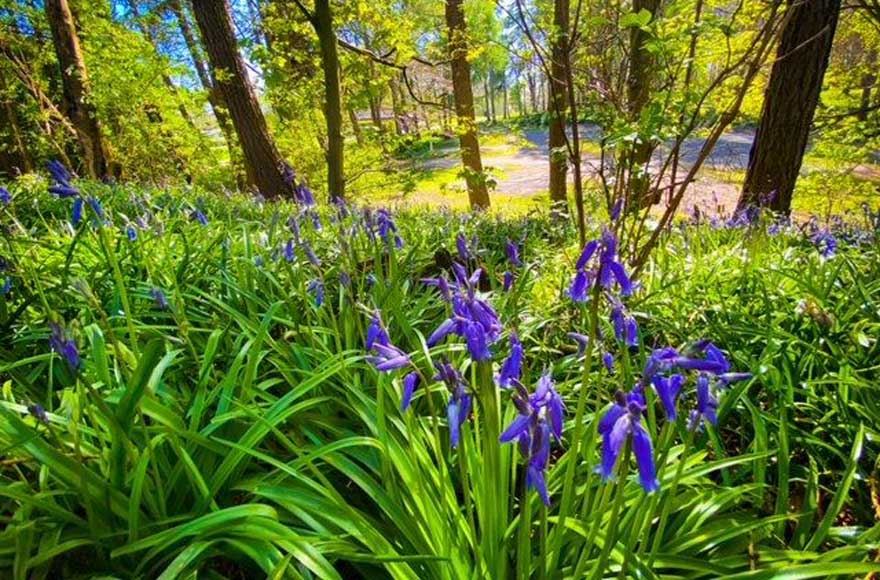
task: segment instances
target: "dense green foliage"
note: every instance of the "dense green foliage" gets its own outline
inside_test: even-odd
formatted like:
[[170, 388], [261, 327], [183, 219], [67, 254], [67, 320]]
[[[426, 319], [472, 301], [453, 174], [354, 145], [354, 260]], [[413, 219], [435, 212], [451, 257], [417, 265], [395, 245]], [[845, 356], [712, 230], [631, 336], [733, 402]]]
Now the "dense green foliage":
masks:
[[[669, 233], [639, 278], [642, 287], [628, 303], [641, 325], [641, 348], [628, 350], [616, 344], [602, 314], [606, 345], [619, 359], [614, 374], [578, 356], [566, 332], [587, 332], [588, 310], [565, 296], [577, 254], [570, 229], [539, 213], [516, 219], [428, 211], [396, 215], [403, 249], [352, 228], [362, 216], [335, 219], [325, 212], [320, 232], [304, 221], [301, 239], [310, 242], [322, 265], [310, 264], [299, 244], [293, 262], [283, 255], [296, 207], [180, 190], [154, 190], [80, 183], [82, 191], [103, 200], [106, 222], [89, 210], [78, 228], [69, 227], [69, 203], [46, 194], [45, 180], [17, 182], [11, 204], [0, 209], [4, 226], [0, 250], [12, 287], [0, 301], [0, 378], [3, 382], [0, 429], [0, 571], [4, 577], [373, 577], [418, 578], [602, 576], [620, 571], [646, 578], [824, 578], [880, 571], [873, 561], [880, 538], [876, 500], [877, 430], [880, 423], [880, 254], [874, 242], [858, 247], [842, 240], [837, 255], [826, 260], [796, 228], [770, 235], [764, 227], [683, 226]], [[563, 440], [554, 450], [548, 473], [551, 507], [522, 487], [522, 471], [512, 445], [497, 446], [498, 466], [490, 466], [482, 406], [464, 427], [462, 446], [449, 449], [443, 383], [422, 384], [408, 412], [400, 412], [400, 377], [378, 373], [365, 360], [364, 337], [373, 309], [380, 309], [393, 340], [428, 374], [433, 360], [448, 357], [477, 387], [491, 367], [470, 363], [463, 345], [452, 343], [427, 349], [425, 338], [446, 315], [444, 304], [420, 279], [437, 275], [459, 232], [478, 235], [477, 261], [488, 272], [488, 296], [507, 330], [516, 329], [526, 349], [523, 383], [532, 386], [548, 368], [568, 408]], [[655, 438], [661, 491], [646, 496], [633, 476], [605, 485], [593, 471], [598, 462], [597, 418], [618, 388], [628, 388], [653, 346], [681, 346], [708, 337], [726, 350], [736, 369], [753, 371], [755, 378], [735, 385], [721, 397], [719, 425], [694, 433], [663, 419], [651, 396], [647, 424]], [[61, 323], [79, 347], [83, 365], [75, 372], [50, 347], [50, 322]], [[506, 239], [523, 240], [523, 268], [509, 294], [500, 288]], [[499, 392], [504, 426], [516, 415], [506, 391]], [[321, 279], [327, 296], [319, 306], [310, 287]], [[577, 432], [584, 433], [579, 455], [567, 453]], [[486, 550], [490, 535], [500, 538], [500, 554]], [[585, 403], [582, 425], [573, 424], [578, 400]], [[496, 372], [507, 341], [494, 345]], [[157, 302], [151, 290], [162, 289], [168, 308]], [[193, 218], [197, 207], [208, 217], [207, 226]]]

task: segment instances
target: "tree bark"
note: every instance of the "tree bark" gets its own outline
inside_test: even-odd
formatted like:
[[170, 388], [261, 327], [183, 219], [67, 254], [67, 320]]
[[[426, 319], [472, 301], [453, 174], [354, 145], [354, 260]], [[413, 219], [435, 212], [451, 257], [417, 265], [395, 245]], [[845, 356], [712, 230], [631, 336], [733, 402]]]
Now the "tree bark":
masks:
[[[630, 50], [631, 54], [627, 79], [627, 103], [629, 119], [633, 122], [637, 122], [650, 98], [652, 82], [654, 59], [647, 47], [651, 34], [640, 27], [634, 26], [630, 32]], [[647, 166], [655, 145], [649, 141], [641, 140], [634, 144], [625, 165], [631, 171], [629, 184], [632, 197], [637, 202], [631, 205], [635, 208], [657, 203], [659, 199], [646, 199], [650, 182]], [[634, 0], [632, 10], [637, 13], [645, 10], [651, 14], [651, 22], [655, 19], [660, 8], [661, 0]]]
[[818, 104], [825, 72], [827, 68], [841, 5], [841, 0], [788, 0], [792, 15], [783, 32], [765, 92], [761, 118], [750, 153], [748, 167], [738, 208], [756, 205], [769, 207], [775, 211], [786, 214], [790, 213], [792, 196], [807, 144], [815, 110]]
[[61, 73], [63, 93], [68, 116], [72, 121], [82, 148], [84, 164], [89, 176], [98, 179], [106, 177], [108, 173], [108, 155], [94, 106], [90, 99], [88, 76], [72, 12], [66, 0], [45, 0], [45, 8]]
[[868, 72], [864, 73], [861, 79], [861, 86], [860, 109], [856, 119], [863, 122], [867, 120], [869, 109], [871, 105], [871, 94], [877, 79], [876, 73], [877, 59], [877, 50], [871, 50], [867, 56]]
[[255, 184], [261, 194], [268, 199], [287, 197], [292, 193], [292, 185], [284, 178], [285, 163], [268, 131], [267, 124], [252, 87], [249, 82], [244, 63], [238, 51], [228, 0], [193, 0], [193, 12], [204, 42], [210, 63], [216, 74], [216, 86], [228, 108], [244, 157], [244, 162], [249, 181]]
[[325, 95], [324, 109], [327, 129], [327, 144], [326, 157], [328, 169], [328, 192], [331, 200], [344, 199], [345, 192], [344, 169], [344, 144], [342, 130], [342, 110], [337, 42], [332, 19], [332, 14], [329, 0], [316, 0], [313, 24], [319, 39], [322, 65], [324, 75]]
[[467, 59], [468, 46], [462, 0], [446, 0], [445, 9], [445, 16], [449, 39], [448, 45], [450, 55], [454, 97], [462, 162], [464, 168], [471, 208], [482, 209], [491, 206], [482, 164], [474, 114], [473, 94], [471, 82], [470, 65]]
[[201, 85], [206, 92], [208, 101], [222, 134], [227, 147], [239, 189], [244, 189], [255, 184], [248, 181], [247, 174], [242, 169], [243, 164], [240, 152], [237, 147], [235, 131], [222, 95], [218, 89], [212, 73], [202, 57], [200, 47], [180, 0], [169, 0], [168, 5], [177, 20], [180, 31], [186, 45]]
[[566, 147], [565, 126], [565, 113], [567, 106], [565, 64], [568, 57], [567, 52], [569, 21], [569, 0], [554, 0], [554, 28], [551, 47], [550, 107], [548, 111], [550, 118], [548, 139], [549, 153], [549, 191], [551, 202], [555, 204], [567, 205], [567, 156], [560, 151]]

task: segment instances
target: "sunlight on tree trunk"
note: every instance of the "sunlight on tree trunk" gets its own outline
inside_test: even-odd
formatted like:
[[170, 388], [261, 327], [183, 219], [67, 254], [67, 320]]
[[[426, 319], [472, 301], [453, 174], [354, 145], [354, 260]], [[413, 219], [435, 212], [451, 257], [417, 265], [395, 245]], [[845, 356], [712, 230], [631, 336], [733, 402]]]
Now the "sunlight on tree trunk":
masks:
[[556, 0], [554, 4], [554, 27], [551, 45], [551, 54], [550, 105], [548, 112], [550, 117], [548, 141], [549, 153], [549, 190], [551, 202], [560, 205], [567, 205], [567, 163], [565, 130], [567, 105], [566, 88], [566, 73], [565, 68], [567, 44], [566, 40], [569, 26], [569, 0]]
[[315, 0], [314, 27], [319, 39], [324, 80], [325, 96], [324, 109], [327, 131], [327, 146], [326, 155], [328, 170], [328, 190], [330, 199], [343, 199], [345, 195], [344, 164], [344, 145], [342, 131], [342, 110], [337, 43], [329, 0]]

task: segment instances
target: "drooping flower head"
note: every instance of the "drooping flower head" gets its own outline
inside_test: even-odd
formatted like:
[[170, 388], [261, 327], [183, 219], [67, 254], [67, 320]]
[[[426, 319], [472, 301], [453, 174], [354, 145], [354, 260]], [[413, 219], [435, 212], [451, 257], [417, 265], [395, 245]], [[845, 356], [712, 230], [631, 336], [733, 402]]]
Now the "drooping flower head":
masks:
[[307, 287], [307, 291], [311, 294], [315, 301], [315, 305], [319, 307], [323, 305], [325, 298], [325, 288], [322, 280], [318, 278], [309, 281]]
[[155, 287], [150, 289], [150, 294], [153, 299], [156, 306], [158, 308], [161, 310], [169, 310], [169, 304], [167, 299], [164, 293], [160, 288]]
[[619, 390], [615, 396], [615, 402], [600, 420], [598, 430], [602, 437], [602, 457], [598, 471], [604, 480], [610, 480], [613, 476], [620, 455], [627, 442], [631, 440], [631, 446], [638, 467], [640, 484], [646, 492], [650, 493], [659, 490], [653, 454], [653, 446], [650, 435], [641, 422], [646, 405], [643, 391], [641, 385], [637, 385], [629, 394]]
[[500, 442], [505, 443], [516, 441], [523, 457], [527, 460], [526, 477], [527, 487], [537, 491], [545, 505], [551, 505], [545, 475], [550, 454], [550, 439], [552, 434], [557, 440], [561, 439], [564, 411], [564, 405], [553, 384], [550, 372], [542, 374], [534, 393], [530, 394], [517, 380], [515, 384], [517, 390], [512, 400], [518, 411], [518, 415], [500, 436]]
[[443, 291], [449, 291], [449, 299], [452, 305], [452, 315], [439, 326], [429, 337], [427, 343], [429, 347], [434, 346], [452, 333], [466, 340], [468, 350], [473, 360], [484, 361], [491, 358], [490, 345], [499, 339], [502, 327], [499, 317], [491, 305], [483, 298], [479, 296], [476, 287], [482, 273], [482, 269], [477, 269], [469, 278], [463, 266], [454, 262], [453, 267], [456, 279], [455, 284], [449, 284], [442, 278], [425, 281], [429, 284], [435, 285]]
[[827, 259], [831, 258], [837, 253], [838, 242], [835, 236], [827, 229], [820, 229], [810, 239], [819, 252], [822, 258]]
[[403, 248], [404, 243], [398, 232], [397, 227], [391, 214], [388, 209], [382, 208], [375, 212], [375, 232], [384, 242], [389, 243], [393, 241], [396, 248], [399, 249]]
[[496, 378], [496, 384], [501, 388], [510, 388], [521, 378], [522, 370], [522, 366], [524, 355], [523, 348], [515, 332], [510, 334], [510, 353], [503, 363], [499, 374]]
[[76, 371], [80, 368], [82, 362], [79, 353], [76, 343], [67, 333], [61, 325], [55, 322], [50, 323], [51, 333], [49, 340], [51, 348], [66, 361], [71, 370]]
[[505, 249], [506, 255], [509, 262], [513, 267], [518, 268], [522, 267], [522, 262], [520, 258], [519, 249], [516, 243], [509, 239], [508, 238]]
[[468, 384], [454, 366], [448, 361], [434, 362], [437, 373], [433, 378], [435, 381], [444, 383], [451, 393], [447, 408], [447, 417], [450, 434], [450, 446], [456, 449], [460, 441], [460, 435], [461, 427], [468, 418], [472, 407], [472, 397], [468, 389]]
[[4, 187], [0, 186], [0, 204], [5, 205], [9, 205], [11, 202], [11, 195], [9, 191]]
[[621, 296], [628, 296], [633, 293], [634, 287], [618, 257], [618, 244], [614, 233], [609, 229], [605, 229], [599, 239], [588, 242], [584, 247], [576, 264], [576, 273], [569, 290], [569, 295], [574, 302], [584, 302], [588, 300], [590, 290], [594, 284], [598, 284], [606, 290], [611, 290], [617, 285]]

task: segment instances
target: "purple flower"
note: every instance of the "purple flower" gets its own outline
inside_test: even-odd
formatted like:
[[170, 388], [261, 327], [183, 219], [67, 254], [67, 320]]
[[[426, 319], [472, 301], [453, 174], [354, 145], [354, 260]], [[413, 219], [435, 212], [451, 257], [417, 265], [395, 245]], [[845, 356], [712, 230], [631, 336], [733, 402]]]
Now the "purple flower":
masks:
[[400, 249], [404, 246], [402, 238], [399, 235], [396, 225], [388, 209], [383, 208], [375, 211], [375, 229], [381, 239], [387, 243], [393, 239], [396, 249]]
[[63, 164], [57, 160], [52, 160], [47, 163], [47, 168], [53, 179], [60, 184], [68, 184], [72, 178], [71, 175]]
[[697, 428], [703, 420], [713, 425], [717, 425], [717, 417], [718, 399], [712, 391], [710, 381], [708, 376], [701, 373], [697, 380], [696, 386], [697, 400], [697, 408], [691, 411], [688, 426], [689, 430], [693, 430]]
[[73, 339], [69, 337], [63, 327], [56, 323], [50, 323], [51, 333], [49, 340], [51, 349], [64, 358], [71, 370], [75, 371], [79, 369], [81, 365], [81, 361], [76, 343]]
[[50, 422], [49, 418], [43, 406], [37, 403], [28, 405], [27, 409], [30, 415], [34, 417], [38, 422], [48, 425]]
[[84, 203], [83, 199], [81, 197], [77, 197], [74, 201], [72, 207], [71, 222], [74, 227], [78, 226], [82, 219], [82, 214]]
[[9, 191], [4, 187], [0, 186], [0, 202], [4, 205], [9, 205], [11, 202], [11, 195]]
[[447, 416], [450, 433], [450, 444], [452, 448], [457, 448], [460, 438], [460, 428], [469, 417], [472, 404], [472, 397], [468, 392], [467, 383], [451, 363], [443, 361], [435, 364], [437, 374], [433, 377], [434, 381], [443, 382], [451, 392], [451, 394], [447, 408]]
[[519, 249], [517, 245], [512, 241], [509, 238], [506, 243], [506, 254], [507, 258], [511, 265], [517, 268], [522, 267], [522, 263], [519, 254]]
[[503, 275], [503, 291], [508, 292], [512, 288], [515, 278], [513, 273], [509, 271], [505, 271]]
[[125, 232], [127, 237], [130, 242], [133, 242], [137, 240], [138, 236], [137, 230], [131, 223], [126, 226]]
[[614, 373], [614, 356], [609, 352], [605, 352], [602, 358], [603, 364], [609, 373]]
[[816, 232], [811, 238], [811, 240], [819, 252], [822, 258], [827, 259], [833, 257], [836, 253], [838, 245], [837, 239], [835, 237], [828, 229], [823, 229]]
[[550, 453], [550, 438], [551, 432], [557, 440], [561, 438], [564, 414], [564, 405], [561, 398], [556, 391], [549, 373], [545, 373], [539, 380], [534, 393], [530, 395], [520, 383], [516, 383], [517, 391], [512, 399], [519, 412], [517, 416], [499, 437], [501, 443], [517, 441], [521, 453], [527, 461], [526, 476], [527, 487], [537, 490], [545, 505], [550, 505], [550, 500], [545, 475]]
[[295, 261], [295, 247], [293, 239], [289, 239], [285, 245], [283, 249], [283, 256], [285, 260], [289, 263]]
[[666, 417], [669, 421], [675, 421], [677, 417], [677, 402], [681, 389], [685, 382], [685, 376], [678, 374], [674, 374], [668, 377], [660, 375], [655, 375], [652, 380], [653, 385], [663, 406]]
[[589, 298], [589, 288], [592, 284], [592, 273], [584, 270], [578, 270], [575, 275], [568, 293], [570, 298], [575, 302], [581, 303], [586, 302]]
[[656, 477], [651, 437], [640, 421], [645, 409], [645, 400], [641, 387], [637, 386], [629, 394], [618, 390], [615, 403], [601, 419], [598, 429], [602, 437], [602, 458], [598, 471], [605, 481], [611, 479], [620, 454], [628, 439], [632, 440], [632, 446], [639, 472], [640, 485], [649, 493], [659, 490], [659, 482]]
[[197, 208], [193, 208], [190, 214], [190, 219], [194, 220], [203, 226], [207, 226], [209, 222], [207, 217], [201, 210]]
[[11, 277], [8, 276], [4, 278], [2, 286], [0, 286], [0, 296], [7, 296], [11, 292], [13, 284]]
[[468, 247], [467, 240], [463, 233], [459, 233], [456, 238], [456, 245], [459, 258], [462, 262], [466, 263], [472, 258], [470, 251]]
[[616, 222], [619, 218], [622, 212], [623, 206], [623, 198], [619, 198], [614, 204], [611, 209], [610, 214], [610, 218], [612, 222]]
[[421, 378], [420, 374], [416, 371], [414, 371], [407, 374], [404, 378], [403, 384], [404, 386], [401, 402], [401, 411], [406, 411], [410, 405], [413, 394], [420, 384]]
[[583, 334], [572, 332], [570, 332], [566, 335], [576, 343], [578, 348], [576, 356], [579, 357], [583, 356], [589, 343], [589, 337]]
[[365, 344], [366, 350], [371, 350], [375, 344], [390, 346], [390, 339], [388, 334], [381, 319], [380, 311], [376, 310], [367, 329], [367, 334]]
[[[491, 358], [490, 345], [499, 339], [502, 327], [496, 312], [486, 300], [477, 295], [476, 285], [482, 272], [479, 268], [468, 278], [464, 269], [460, 264], [454, 262], [453, 267], [456, 277], [456, 284], [443, 288], [450, 291], [450, 299], [452, 306], [452, 316], [443, 322], [430, 336], [427, 342], [429, 347], [434, 346], [451, 334], [455, 334], [465, 340], [472, 359], [476, 361], [484, 361]], [[445, 282], [438, 282], [438, 286], [442, 288]]]
[[606, 290], [612, 289], [615, 285], [619, 287], [620, 295], [625, 296], [632, 294], [634, 287], [618, 258], [617, 240], [613, 233], [610, 229], [605, 229], [600, 239], [591, 241], [586, 244], [576, 264], [576, 274], [569, 291], [570, 297], [576, 302], [583, 302], [587, 300], [590, 287], [595, 281]]
[[321, 263], [320, 259], [317, 256], [308, 241], [304, 241], [300, 244], [307, 259], [312, 265], [316, 267], [320, 267]]
[[86, 199], [88, 204], [92, 210], [99, 222], [105, 222], [106, 220], [104, 211], [102, 206], [100, 202], [95, 196], [90, 196]]
[[150, 294], [157, 308], [161, 310], [166, 310], [170, 307], [166, 297], [164, 293], [161, 289], [155, 287], [150, 290]]
[[523, 348], [515, 332], [510, 334], [510, 354], [504, 362], [502, 366], [499, 374], [496, 378], [496, 384], [501, 388], [510, 388], [521, 378], [522, 370], [522, 366], [524, 355]]
[[609, 296], [612, 306], [610, 317], [614, 330], [615, 336], [618, 340], [630, 347], [638, 347], [638, 326], [636, 321], [625, 309], [622, 303], [614, 297]]
[[411, 361], [408, 355], [395, 346], [390, 344], [386, 345], [374, 343], [371, 350], [376, 354], [368, 357], [368, 361], [375, 366], [376, 369], [381, 372], [388, 372], [409, 366], [411, 365]]
[[323, 282], [319, 279], [312, 279], [307, 286], [307, 290], [314, 298], [317, 307], [319, 307], [323, 305], [325, 298], [325, 290]]

